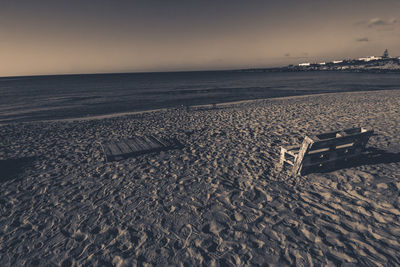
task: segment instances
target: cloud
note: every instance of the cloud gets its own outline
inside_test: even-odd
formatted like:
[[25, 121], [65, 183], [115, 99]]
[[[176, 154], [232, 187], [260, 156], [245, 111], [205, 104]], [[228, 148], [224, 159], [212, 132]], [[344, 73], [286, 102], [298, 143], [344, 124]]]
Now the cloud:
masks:
[[288, 58], [297, 59], [302, 59], [310, 57], [307, 55], [310, 55], [306, 52], [303, 53], [295, 55], [293, 55], [289, 53], [285, 53], [284, 56]]
[[367, 23], [367, 26], [370, 28], [374, 27], [387, 26], [393, 25], [397, 23], [397, 19], [393, 18], [385, 20], [380, 18], [372, 18], [374, 19], [370, 19]]
[[359, 42], [369, 42], [369, 38], [367, 37], [363, 37], [361, 38], [357, 38], [356, 41]]

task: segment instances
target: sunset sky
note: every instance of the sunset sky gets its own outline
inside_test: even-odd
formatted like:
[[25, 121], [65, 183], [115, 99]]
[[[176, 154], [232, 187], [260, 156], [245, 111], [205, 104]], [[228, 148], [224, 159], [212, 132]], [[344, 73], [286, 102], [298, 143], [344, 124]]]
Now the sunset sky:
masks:
[[400, 0], [281, 0], [277, 1], [235, 0], [224, 1], [214, 0], [181, 0], [167, 1], [163, 0], [121, 1], [104, 0], [70, 1], [43, 0], [35, 1], [12, 1], [0, 0], [0, 76], [77, 73], [130, 72], [195, 70], [282, 66], [293, 63], [329, 61], [334, 59], [353, 58], [372, 55], [381, 55], [387, 47], [391, 56], [400, 56]]

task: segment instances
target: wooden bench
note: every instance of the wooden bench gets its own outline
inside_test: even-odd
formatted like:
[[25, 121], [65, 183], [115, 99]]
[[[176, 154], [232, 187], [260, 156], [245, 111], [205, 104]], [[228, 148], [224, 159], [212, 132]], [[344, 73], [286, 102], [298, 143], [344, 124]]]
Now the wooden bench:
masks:
[[340, 131], [326, 133], [315, 135], [306, 136], [300, 146], [281, 147], [281, 152], [279, 165], [279, 169], [283, 168], [285, 164], [292, 165], [292, 175], [301, 175], [302, 172], [308, 169], [317, 167], [332, 167], [337, 163], [341, 161], [345, 161], [351, 158], [359, 156], [365, 149], [365, 147], [369, 139], [373, 134], [373, 130], [368, 130], [361, 128], [353, 128]]

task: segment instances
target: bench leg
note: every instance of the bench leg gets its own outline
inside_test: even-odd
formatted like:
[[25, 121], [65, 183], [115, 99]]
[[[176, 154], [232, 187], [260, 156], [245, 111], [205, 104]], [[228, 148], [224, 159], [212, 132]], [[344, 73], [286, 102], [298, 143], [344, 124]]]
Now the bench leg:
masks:
[[286, 149], [285, 150], [282, 146], [281, 148], [280, 159], [278, 166], [278, 171], [282, 171], [284, 164], [285, 159], [285, 155]]
[[313, 143], [314, 141], [308, 137], [306, 136], [302, 144], [293, 166], [292, 173], [293, 176], [301, 175], [301, 170], [303, 165], [303, 161], [304, 157], [307, 153], [310, 147]]

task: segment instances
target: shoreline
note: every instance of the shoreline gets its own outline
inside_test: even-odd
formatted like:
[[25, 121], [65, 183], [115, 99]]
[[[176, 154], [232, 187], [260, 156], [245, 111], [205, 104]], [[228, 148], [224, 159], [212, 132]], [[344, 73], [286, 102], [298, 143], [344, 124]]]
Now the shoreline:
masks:
[[388, 92], [393, 91], [400, 90], [400, 89], [376, 90], [355, 91], [337, 92], [329, 92], [310, 94], [303, 95], [283, 96], [255, 99], [232, 101], [224, 102], [212, 104], [204, 104], [188, 106], [182, 106], [163, 108], [151, 109], [145, 110], [124, 112], [108, 114], [100, 115], [96, 115], [84, 117], [80, 117], [57, 119], [49, 119], [29, 121], [15, 122], [0, 122], [0, 127], [6, 125], [22, 123], [23, 124], [37, 123], [54, 122], [76, 122], [83, 121], [98, 120], [121, 117], [150, 113], [161, 112], [165, 112], [169, 110], [174, 110], [183, 108], [188, 110], [193, 109], [198, 109], [210, 107], [234, 107], [235, 105], [247, 103], [252, 103], [260, 101], [270, 101], [288, 99], [306, 98], [307, 97], [320, 96], [338, 94], [353, 94], [371, 92]]

